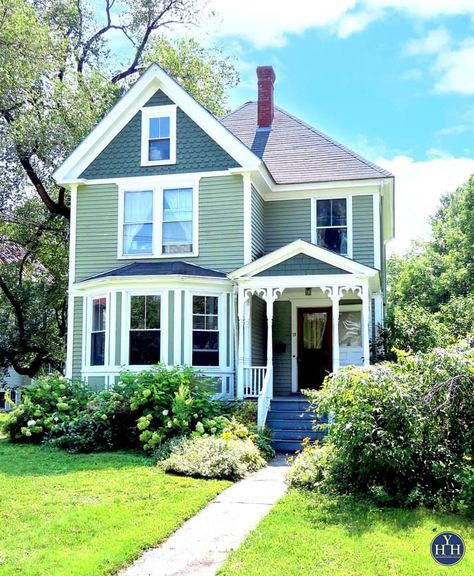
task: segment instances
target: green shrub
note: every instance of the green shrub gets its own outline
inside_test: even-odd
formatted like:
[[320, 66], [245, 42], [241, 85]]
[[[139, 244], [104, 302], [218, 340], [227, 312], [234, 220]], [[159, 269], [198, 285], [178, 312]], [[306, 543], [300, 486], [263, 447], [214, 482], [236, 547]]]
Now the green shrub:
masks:
[[256, 471], [265, 465], [265, 461], [262, 457], [257, 447], [249, 440], [227, 440], [213, 436], [195, 437], [184, 440], [174, 447], [169, 457], [158, 464], [164, 471], [188, 476], [208, 478], [237, 479], [243, 477], [248, 473]]
[[124, 372], [120, 378], [120, 382], [131, 390], [130, 405], [132, 411], [136, 416], [140, 442], [144, 450], [151, 453], [168, 438], [179, 435], [188, 434], [193, 431], [198, 423], [219, 415], [225, 409], [225, 405], [219, 401], [212, 399], [215, 381], [204, 377], [191, 367], [178, 367], [168, 368], [162, 363], [148, 370], [138, 373]]
[[234, 403], [232, 412], [236, 419], [243, 424], [250, 428], [257, 425], [257, 411], [258, 407], [257, 402], [250, 400], [245, 400]]
[[[326, 440], [329, 450], [325, 466], [327, 470], [327, 482], [339, 490], [366, 494], [388, 504], [414, 505], [419, 504], [456, 509], [465, 500], [469, 500], [469, 483], [465, 470], [474, 457], [474, 350], [466, 343], [460, 346], [413, 355], [401, 354], [397, 364], [387, 363], [364, 368], [349, 368], [341, 370], [336, 376], [326, 379], [321, 391], [308, 393], [318, 414], [334, 413], [334, 423], [330, 426]], [[317, 469], [314, 476], [319, 478]]]
[[292, 464], [287, 477], [289, 483], [292, 487], [311, 490], [325, 490], [329, 488], [328, 465], [329, 452], [330, 448], [326, 445], [321, 445], [317, 443], [307, 443], [299, 454], [293, 459]]
[[138, 446], [138, 436], [135, 419], [130, 408], [130, 403], [126, 391], [119, 383], [113, 391], [102, 390], [91, 398], [84, 409], [74, 418], [64, 425], [63, 434], [50, 442], [71, 452], [91, 452], [123, 449]]
[[39, 378], [29, 386], [22, 389], [22, 403], [8, 415], [4, 428], [12, 441], [42, 442], [46, 438], [54, 437], [61, 434], [65, 425], [83, 409], [92, 394], [83, 383], [71, 381], [57, 375]]

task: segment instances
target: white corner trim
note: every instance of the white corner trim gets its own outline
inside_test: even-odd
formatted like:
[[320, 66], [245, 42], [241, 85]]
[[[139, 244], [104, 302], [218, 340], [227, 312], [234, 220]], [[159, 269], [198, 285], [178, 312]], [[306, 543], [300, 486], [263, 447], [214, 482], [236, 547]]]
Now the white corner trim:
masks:
[[[176, 105], [164, 105], [162, 106], [146, 106], [141, 108], [141, 166], [151, 166], [170, 165], [176, 163], [176, 146], [177, 142], [176, 135], [176, 113], [177, 109]], [[148, 154], [149, 134], [149, 124], [148, 120], [152, 118], [158, 118], [160, 117], [169, 117], [170, 121], [170, 158], [165, 160], [149, 160]]]
[[76, 251], [77, 222], [77, 192], [78, 184], [72, 184], [70, 191], [71, 196], [70, 205], [70, 212], [71, 216], [70, 221], [69, 246], [69, 259], [68, 282], [70, 287], [75, 281], [75, 273]]
[[377, 270], [381, 270], [381, 223], [380, 202], [380, 198], [379, 194], [373, 194], [373, 220], [374, 242], [374, 266]]
[[251, 169], [258, 169], [262, 161], [236, 137], [229, 131], [210, 113], [193, 98], [158, 65], [152, 64], [147, 70], [118, 102], [53, 174], [53, 178], [59, 183], [77, 179], [84, 170], [112, 140], [159, 88], [199, 126], [242, 166], [247, 166]]
[[67, 329], [67, 337], [66, 360], [66, 372], [65, 374], [67, 379], [72, 379], [73, 361], [74, 339], [74, 296], [69, 290], [68, 297], [68, 306]]
[[243, 176], [243, 231], [244, 253], [244, 264], [250, 263], [252, 259], [252, 185], [251, 178], [249, 173], [245, 173]]
[[304, 254], [341, 269], [353, 274], [373, 276], [379, 273], [374, 269], [361, 264], [317, 246], [311, 244], [302, 240], [297, 240], [258, 259], [251, 263], [236, 270], [228, 275], [230, 279], [234, 280], [244, 277], [251, 277], [288, 259], [299, 254]]

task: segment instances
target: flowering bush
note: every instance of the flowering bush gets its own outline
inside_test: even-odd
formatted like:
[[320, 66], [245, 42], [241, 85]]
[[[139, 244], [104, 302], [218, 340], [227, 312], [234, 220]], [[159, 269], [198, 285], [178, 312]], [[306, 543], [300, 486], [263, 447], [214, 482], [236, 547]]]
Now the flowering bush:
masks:
[[169, 457], [157, 464], [166, 472], [171, 472], [188, 476], [208, 478], [220, 478], [237, 479], [243, 477], [248, 473], [256, 471], [265, 465], [265, 461], [260, 454], [259, 450], [250, 440], [232, 439], [227, 440], [213, 436], [197, 437], [185, 439], [173, 448]]
[[[341, 492], [356, 492], [373, 496], [382, 503], [409, 505], [421, 504], [458, 510], [472, 496], [466, 479], [474, 473], [474, 349], [468, 341], [457, 346], [414, 355], [400, 354], [397, 363], [385, 363], [365, 368], [349, 368], [341, 370], [336, 376], [326, 379], [322, 390], [308, 393], [318, 415], [334, 413], [334, 422], [329, 428], [326, 444], [329, 450], [324, 459], [315, 454], [305, 456], [308, 463], [314, 455], [314, 477], [316, 483], [330, 484]], [[319, 466], [326, 468], [325, 476], [319, 473]]]
[[57, 436], [62, 433], [65, 424], [75, 417], [87, 402], [91, 395], [90, 391], [80, 382], [69, 381], [61, 376], [53, 375], [36, 380], [33, 384], [22, 389], [22, 402], [15, 410], [10, 413], [4, 425], [4, 429], [12, 441], [20, 441], [41, 442], [46, 438]]

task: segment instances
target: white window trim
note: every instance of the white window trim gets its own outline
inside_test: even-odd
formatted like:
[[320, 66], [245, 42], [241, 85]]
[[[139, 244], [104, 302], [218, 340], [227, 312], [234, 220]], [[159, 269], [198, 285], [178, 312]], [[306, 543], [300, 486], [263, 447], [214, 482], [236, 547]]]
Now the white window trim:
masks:
[[[199, 256], [199, 179], [191, 179], [181, 179], [165, 180], [158, 182], [149, 183], [145, 182], [140, 186], [136, 181], [129, 184], [123, 183], [118, 186], [118, 228], [117, 259], [124, 260], [150, 259], [153, 258], [191, 258]], [[193, 222], [192, 228], [193, 240], [192, 244], [193, 248], [192, 252], [176, 253], [163, 253], [162, 248], [163, 224], [163, 191], [177, 188], [191, 188], [193, 196]], [[153, 216], [152, 239], [152, 253], [146, 254], [124, 254], [124, 210], [125, 192], [144, 191], [149, 190], [153, 192]]]
[[[191, 290], [185, 292], [185, 310], [184, 329], [185, 333], [184, 344], [184, 364], [191, 365], [195, 368], [205, 373], [219, 372], [228, 367], [225, 362], [227, 342], [227, 305], [226, 293], [208, 290]], [[193, 296], [209, 296], [218, 298], [218, 318], [219, 340], [219, 364], [216, 366], [196, 366], [192, 364], [192, 357], [193, 347], [192, 343], [193, 337]]]
[[[110, 363], [110, 343], [111, 321], [111, 302], [110, 293], [101, 292], [88, 295], [85, 299], [84, 316], [85, 323], [83, 329], [84, 344], [83, 349], [83, 355], [82, 368], [101, 371], [106, 369]], [[102, 298], [106, 300], [105, 342], [104, 359], [104, 365], [92, 365], [91, 360], [91, 356], [92, 346], [91, 346], [93, 306], [93, 301]]]
[[[163, 106], [157, 106], [143, 107], [141, 110], [141, 166], [155, 166], [176, 164], [176, 105], [165, 105]], [[170, 158], [166, 160], [149, 160], [148, 156], [149, 146], [149, 119], [158, 117], [169, 117], [170, 121]]]
[[323, 196], [313, 197], [311, 200], [311, 243], [317, 246], [319, 246], [317, 242], [317, 200], [346, 200], [347, 242], [347, 254], [338, 254], [341, 256], [353, 259], [353, 229], [352, 206], [352, 196], [348, 195], [341, 195], [333, 196], [327, 195], [329, 196]]
[[122, 292], [122, 309], [121, 348], [121, 365], [128, 368], [133, 371], [149, 370], [154, 365], [129, 365], [130, 326], [131, 296], [160, 296], [160, 361], [168, 366], [168, 294], [168, 290], [158, 290], [142, 288], [135, 288]]

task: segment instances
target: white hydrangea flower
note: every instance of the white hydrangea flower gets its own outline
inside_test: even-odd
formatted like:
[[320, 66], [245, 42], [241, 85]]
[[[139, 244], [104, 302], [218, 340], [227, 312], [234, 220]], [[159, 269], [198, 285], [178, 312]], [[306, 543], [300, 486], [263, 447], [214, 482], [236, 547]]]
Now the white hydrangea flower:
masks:
[[162, 411], [162, 415], [164, 416], [168, 416], [169, 412], [169, 410], [165, 409]]
[[36, 421], [32, 419], [27, 422], [27, 426], [30, 427], [34, 426], [36, 425]]

